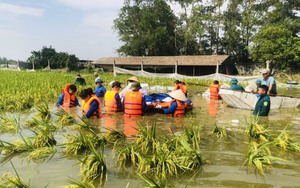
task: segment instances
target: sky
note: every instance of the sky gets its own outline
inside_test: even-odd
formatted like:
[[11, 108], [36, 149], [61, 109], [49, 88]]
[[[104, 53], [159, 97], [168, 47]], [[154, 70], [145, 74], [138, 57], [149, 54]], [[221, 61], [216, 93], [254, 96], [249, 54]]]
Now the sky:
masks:
[[112, 29], [114, 19], [118, 18], [118, 13], [123, 4], [124, 0], [0, 0], [0, 57], [5, 57], [9, 59], [25, 61], [31, 56], [31, 52], [41, 50], [44, 46], [48, 47], [52, 46], [57, 52], [66, 52], [70, 54], [75, 54], [79, 59], [86, 60], [95, 60], [102, 57], [117, 56], [116, 49], [120, 47], [122, 43], [118, 41], [117, 32]]

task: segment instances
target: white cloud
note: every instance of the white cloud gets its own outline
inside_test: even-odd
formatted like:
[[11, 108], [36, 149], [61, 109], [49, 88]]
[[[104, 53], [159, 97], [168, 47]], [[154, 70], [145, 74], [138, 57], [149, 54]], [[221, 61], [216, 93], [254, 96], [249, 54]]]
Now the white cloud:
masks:
[[60, 2], [64, 4], [73, 8], [83, 9], [88, 10], [93, 10], [114, 9], [118, 9], [122, 7], [124, 0], [57, 0]]
[[8, 12], [17, 15], [21, 15], [38, 16], [42, 16], [44, 12], [44, 10], [43, 9], [39, 9], [35, 8], [21, 6], [5, 3], [0, 3], [0, 13], [3, 12], [3, 13]]

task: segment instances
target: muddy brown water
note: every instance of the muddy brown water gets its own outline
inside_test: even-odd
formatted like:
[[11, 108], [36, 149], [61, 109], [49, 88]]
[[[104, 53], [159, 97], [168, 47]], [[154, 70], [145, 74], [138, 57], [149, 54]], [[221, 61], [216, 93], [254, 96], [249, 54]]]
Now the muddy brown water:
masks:
[[[222, 101], [215, 101], [211, 102], [209, 99], [203, 98], [199, 93], [192, 98], [194, 106], [193, 112], [182, 119], [169, 118], [163, 114], [148, 114], [138, 120], [145, 122], [156, 122], [159, 135], [170, 134], [173, 130], [176, 134], [180, 134], [182, 130], [182, 125], [186, 125], [190, 124], [203, 127], [202, 134], [201, 150], [204, 157], [209, 160], [209, 164], [205, 165], [202, 173], [196, 177], [191, 179], [191, 175], [182, 176], [178, 177], [174, 183], [176, 187], [261, 187], [300, 187], [300, 154], [289, 151], [273, 151], [273, 155], [284, 159], [287, 161], [280, 161], [266, 172], [266, 177], [255, 176], [253, 172], [249, 171], [242, 165], [244, 161], [247, 150], [247, 136], [245, 135], [246, 123], [251, 115], [250, 111], [231, 108], [227, 107]], [[56, 154], [49, 160], [38, 164], [16, 156], [11, 160], [15, 167], [20, 177], [26, 181], [30, 179], [30, 187], [57, 187], [68, 185], [67, 180], [71, 178], [80, 180], [79, 160], [75, 159], [70, 159], [62, 158], [62, 147], [59, 146]], [[277, 134], [288, 125], [287, 129], [289, 133], [293, 133], [293, 141], [300, 143], [300, 134], [299, 130], [300, 122], [300, 108], [296, 109], [290, 109], [272, 110], [269, 117], [265, 120], [273, 134]], [[122, 187], [146, 187], [146, 185], [133, 171], [124, 172], [120, 172], [116, 166], [116, 161], [112, 157], [111, 149], [106, 149], [106, 157], [108, 172], [108, 179], [104, 187], [124, 188]], [[124, 122], [123, 114], [118, 114], [114, 116], [105, 116], [101, 119], [90, 121], [96, 126], [98, 130], [104, 132], [104, 126], [124, 131], [128, 135], [137, 133], [131, 126], [136, 124], [133, 122]], [[227, 138], [216, 140], [207, 135], [213, 128], [216, 123], [220, 126], [225, 125], [228, 134]], [[72, 129], [64, 128], [55, 133], [55, 139], [61, 144], [68, 132], [72, 132]], [[1, 175], [8, 171], [14, 174], [13, 168], [10, 163], [1, 164], [0, 171]], [[18, 135], [14, 136], [10, 134], [0, 134], [1, 140], [11, 141], [19, 139]], [[30, 132], [23, 131], [23, 137], [29, 136]]]

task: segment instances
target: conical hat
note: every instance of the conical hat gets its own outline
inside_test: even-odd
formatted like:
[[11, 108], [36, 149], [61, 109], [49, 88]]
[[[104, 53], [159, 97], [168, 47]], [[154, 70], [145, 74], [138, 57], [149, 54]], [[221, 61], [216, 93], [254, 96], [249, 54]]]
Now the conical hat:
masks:
[[138, 80], [136, 76], [134, 76], [129, 78], [125, 81], [129, 81], [138, 82]]
[[184, 93], [179, 89], [179, 90], [174, 91], [167, 94], [169, 95], [173, 98], [181, 101], [185, 101], [188, 100]]

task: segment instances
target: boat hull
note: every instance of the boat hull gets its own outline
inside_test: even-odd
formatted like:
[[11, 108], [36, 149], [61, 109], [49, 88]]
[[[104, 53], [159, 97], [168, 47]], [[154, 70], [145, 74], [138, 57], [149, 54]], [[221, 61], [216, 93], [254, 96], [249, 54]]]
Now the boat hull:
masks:
[[[254, 95], [253, 93], [237, 91], [222, 89], [220, 89], [219, 94], [222, 98], [225, 103], [230, 107], [249, 110], [254, 110], [257, 100], [258, 102], [258, 98], [255, 93]], [[300, 99], [298, 98], [286, 97], [278, 96], [274, 97], [272, 96], [270, 97], [271, 101], [271, 109], [290, 108], [295, 108], [299, 106], [300, 104]]]

